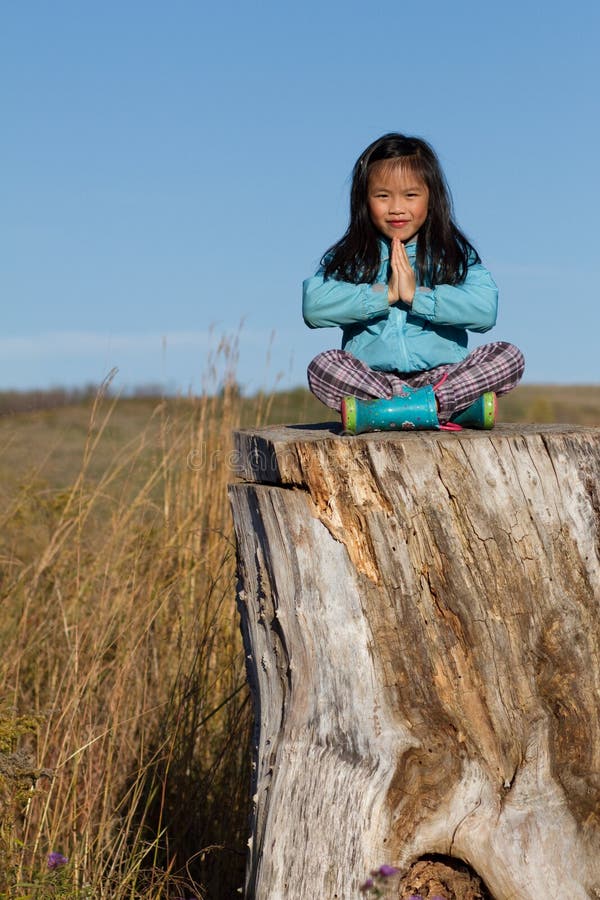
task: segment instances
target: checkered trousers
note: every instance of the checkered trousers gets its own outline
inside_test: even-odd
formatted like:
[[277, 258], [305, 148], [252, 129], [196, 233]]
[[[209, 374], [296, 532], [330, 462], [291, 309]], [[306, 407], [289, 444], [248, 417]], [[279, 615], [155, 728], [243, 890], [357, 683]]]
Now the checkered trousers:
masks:
[[420, 387], [431, 384], [436, 385], [446, 373], [448, 378], [436, 389], [440, 423], [445, 423], [454, 415], [467, 407], [486, 391], [493, 391], [499, 395], [506, 393], [517, 385], [524, 371], [524, 356], [518, 348], [508, 342], [494, 342], [473, 349], [462, 362], [455, 364], [446, 364], [421, 372], [397, 374], [373, 370], [350, 353], [343, 350], [327, 350], [313, 359], [308, 368], [309, 390], [329, 408], [340, 411], [342, 399], [347, 396], [354, 396], [360, 399], [390, 398], [402, 392], [403, 386]]

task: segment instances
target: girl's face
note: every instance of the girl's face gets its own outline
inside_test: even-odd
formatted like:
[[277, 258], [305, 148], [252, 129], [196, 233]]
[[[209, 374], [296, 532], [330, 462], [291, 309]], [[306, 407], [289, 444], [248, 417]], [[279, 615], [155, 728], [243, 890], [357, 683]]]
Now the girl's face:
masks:
[[408, 243], [415, 237], [427, 218], [428, 211], [429, 191], [424, 182], [407, 167], [401, 165], [395, 160], [382, 160], [373, 164], [368, 176], [368, 206], [371, 219], [377, 230], [389, 239], [399, 237], [403, 243]]

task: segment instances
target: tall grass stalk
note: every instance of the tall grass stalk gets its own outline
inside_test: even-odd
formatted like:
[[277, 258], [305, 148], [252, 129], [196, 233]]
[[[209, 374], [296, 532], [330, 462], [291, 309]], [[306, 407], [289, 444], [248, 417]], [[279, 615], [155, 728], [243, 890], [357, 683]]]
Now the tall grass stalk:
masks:
[[[0, 695], [6, 703], [0, 715], [9, 738], [0, 755], [22, 769], [0, 768], [0, 852], [5, 861], [0, 878], [0, 897], [74, 897], [123, 898], [230, 897], [242, 882], [247, 809], [249, 708], [235, 606], [234, 549], [226, 491], [231, 431], [241, 423], [242, 400], [230, 376], [221, 391], [158, 404], [142, 433], [119, 451], [98, 478], [90, 475], [91, 464], [110, 426], [116, 400], [102, 390], [94, 401], [78, 474], [63, 490], [48, 490], [35, 475], [0, 517]], [[59, 872], [45, 871], [46, 856], [54, 850], [69, 858]], [[268, 414], [268, 402], [261, 398], [256, 422]], [[25, 713], [36, 725], [18, 727]]]

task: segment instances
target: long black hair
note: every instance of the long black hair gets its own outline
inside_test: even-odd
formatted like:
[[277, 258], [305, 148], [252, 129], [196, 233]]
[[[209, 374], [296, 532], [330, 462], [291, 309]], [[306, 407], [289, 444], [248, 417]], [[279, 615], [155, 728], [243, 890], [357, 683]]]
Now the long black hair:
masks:
[[370, 144], [357, 160], [353, 170], [350, 203], [350, 223], [344, 236], [326, 252], [321, 261], [325, 278], [333, 278], [354, 283], [374, 283], [380, 266], [379, 233], [371, 221], [368, 205], [368, 186], [370, 170], [374, 163], [384, 160], [398, 163], [425, 183], [429, 191], [429, 198], [427, 219], [418, 233], [416, 263], [418, 284], [432, 287], [439, 284], [459, 284], [465, 279], [469, 265], [480, 261], [479, 254], [453, 221], [452, 198], [438, 159], [430, 145], [420, 138], [408, 137], [398, 133], [388, 133]]

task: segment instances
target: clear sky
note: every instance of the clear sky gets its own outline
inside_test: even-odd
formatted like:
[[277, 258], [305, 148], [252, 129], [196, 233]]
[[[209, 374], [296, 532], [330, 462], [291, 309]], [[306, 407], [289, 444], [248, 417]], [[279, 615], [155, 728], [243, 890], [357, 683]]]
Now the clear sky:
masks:
[[525, 351], [529, 382], [600, 382], [599, 152], [600, 144], [600, 5], [595, 2], [412, 2], [321, 0], [211, 3], [188, 0], [0, 0], [0, 296], [0, 389], [96, 383], [116, 365], [119, 385], [160, 384], [170, 390], [200, 389], [222, 335], [239, 336], [238, 380], [248, 389], [304, 383], [306, 363], [320, 350], [339, 345], [339, 329], [308, 330], [300, 317], [301, 281], [313, 272], [323, 251], [342, 235], [347, 223], [349, 175], [357, 155], [375, 138], [392, 129], [427, 138], [438, 152], [453, 192], [457, 221], [479, 250], [502, 290], [498, 325], [485, 339], [510, 339]]

